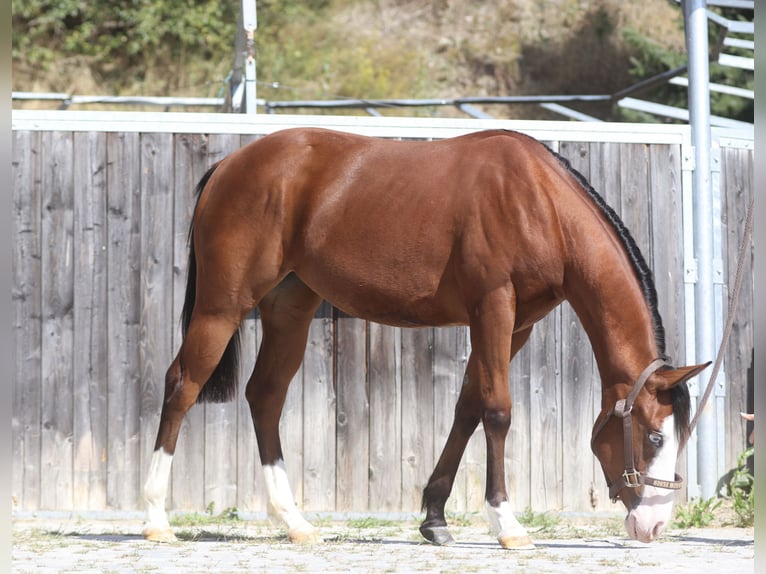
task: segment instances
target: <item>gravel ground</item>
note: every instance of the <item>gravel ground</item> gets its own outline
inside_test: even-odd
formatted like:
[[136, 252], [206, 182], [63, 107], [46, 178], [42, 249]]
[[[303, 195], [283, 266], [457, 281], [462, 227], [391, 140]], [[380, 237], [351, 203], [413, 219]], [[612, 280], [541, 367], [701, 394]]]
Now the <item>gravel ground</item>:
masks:
[[436, 547], [422, 541], [417, 531], [417, 520], [384, 520], [373, 515], [347, 520], [315, 519], [326, 542], [312, 546], [297, 546], [289, 543], [283, 534], [264, 520], [230, 520], [199, 524], [192, 520], [175, 527], [180, 540], [171, 544], [146, 543], [140, 535], [142, 522], [136, 519], [101, 520], [78, 517], [15, 517], [13, 521], [12, 573], [27, 573], [222, 573], [371, 572], [431, 572], [465, 574], [474, 572], [553, 573], [623, 573], [630, 570], [645, 573], [754, 573], [753, 528], [722, 527], [671, 531], [649, 546], [624, 538], [620, 520], [595, 520], [545, 519], [541, 525], [528, 527], [536, 545], [536, 550], [508, 551], [499, 547], [479, 517], [457, 519], [452, 531], [457, 543], [448, 547]]

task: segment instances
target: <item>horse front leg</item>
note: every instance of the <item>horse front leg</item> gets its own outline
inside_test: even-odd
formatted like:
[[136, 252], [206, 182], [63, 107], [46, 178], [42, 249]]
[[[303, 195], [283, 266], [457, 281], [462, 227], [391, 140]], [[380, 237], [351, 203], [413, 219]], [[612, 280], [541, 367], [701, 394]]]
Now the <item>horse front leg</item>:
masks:
[[[506, 487], [504, 462], [505, 444], [511, 421], [511, 400], [508, 376], [511, 357], [515, 350], [511, 345], [514, 320], [514, 296], [512, 291], [507, 293], [500, 291], [485, 299], [476, 314], [476, 320], [471, 322], [472, 354], [476, 355], [475, 367], [471, 375], [477, 377], [481, 398], [481, 416], [485, 433], [487, 452], [486, 485], [485, 502], [490, 523], [500, 545], [508, 549], [525, 549], [534, 547], [526, 530], [517, 520], [509, 503]], [[528, 330], [521, 341], [522, 346], [529, 334]]]
[[269, 516], [286, 527], [290, 541], [300, 543], [317, 543], [323, 540], [312, 525], [305, 520], [297, 508], [287, 477], [279, 432], [279, 422], [290, 382], [300, 366], [305, 350], [310, 324], [321, 299], [294, 276], [290, 276], [271, 292], [260, 305], [263, 334], [263, 339], [254, 370], [246, 389], [246, 395], [252, 415], [267, 491]]
[[469, 376], [473, 355], [469, 360], [468, 367], [455, 409], [455, 414], [452, 426], [443, 450], [423, 492], [423, 505], [426, 515], [419, 529], [424, 538], [437, 545], [448, 545], [455, 542], [449, 531], [445, 517], [445, 505], [450, 495], [462, 456], [469, 440], [479, 423], [481, 410], [479, 389], [474, 379]]
[[[428, 540], [437, 545], [446, 545], [454, 542], [446, 522], [444, 509], [455, 479], [462, 456], [469, 440], [482, 417], [482, 402], [475, 362], [477, 358], [473, 353], [469, 359], [465, 378], [455, 409], [455, 416], [451, 430], [438, 462], [424, 490], [423, 501], [426, 516], [420, 528], [421, 534]], [[501, 525], [499, 521], [509, 522], [504, 518], [508, 511], [501, 502], [503, 509], [500, 514], [489, 505], [487, 509], [496, 536], [503, 530], [507, 531], [515, 529], [512, 524]], [[511, 360], [530, 338], [532, 327], [513, 334], [510, 357]]]

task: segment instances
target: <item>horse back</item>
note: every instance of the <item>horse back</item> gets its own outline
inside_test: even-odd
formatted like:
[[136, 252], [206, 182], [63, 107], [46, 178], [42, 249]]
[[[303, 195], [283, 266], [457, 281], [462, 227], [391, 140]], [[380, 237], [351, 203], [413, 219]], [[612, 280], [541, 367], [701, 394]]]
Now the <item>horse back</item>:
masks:
[[200, 212], [210, 220], [228, 223], [209, 226], [237, 251], [270, 250], [271, 265], [282, 275], [292, 271], [319, 294], [347, 312], [382, 322], [401, 324], [451, 324], [467, 322], [469, 303], [487, 291], [513, 282], [519, 301], [546, 301], [545, 308], [559, 302], [565, 249], [559, 213], [568, 200], [560, 187], [565, 178], [541, 143], [515, 132], [489, 131], [433, 142], [399, 142], [313, 128], [295, 128], [263, 137], [227, 157], [210, 180], [208, 196]]

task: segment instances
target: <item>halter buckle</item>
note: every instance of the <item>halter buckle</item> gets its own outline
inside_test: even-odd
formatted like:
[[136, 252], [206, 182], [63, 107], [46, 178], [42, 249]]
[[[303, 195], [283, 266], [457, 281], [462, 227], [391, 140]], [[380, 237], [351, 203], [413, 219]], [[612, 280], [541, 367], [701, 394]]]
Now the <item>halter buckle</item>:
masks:
[[640, 473], [635, 469], [630, 470], [626, 469], [623, 473], [622, 476], [626, 487], [631, 488], [636, 488], [641, 486]]

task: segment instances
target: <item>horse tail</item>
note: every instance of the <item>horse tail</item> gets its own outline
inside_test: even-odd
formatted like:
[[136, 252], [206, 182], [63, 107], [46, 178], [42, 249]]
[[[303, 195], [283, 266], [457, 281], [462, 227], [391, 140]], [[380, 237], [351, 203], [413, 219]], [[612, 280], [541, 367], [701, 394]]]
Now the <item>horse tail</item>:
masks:
[[[207, 402], [218, 403], [228, 402], [235, 397], [238, 385], [240, 350], [240, 330], [237, 329], [228, 344], [218, 365], [202, 389], [197, 399], [198, 404]], [[184, 339], [187, 334], [196, 300], [197, 267], [193, 237], [194, 231], [194, 222], [199, 201], [202, 192], [218, 165], [217, 162], [206, 172], [197, 185], [195, 190], [196, 200], [194, 214], [190, 226], [188, 239], [189, 249], [187, 280], [185, 296], [182, 312], [182, 332]]]

